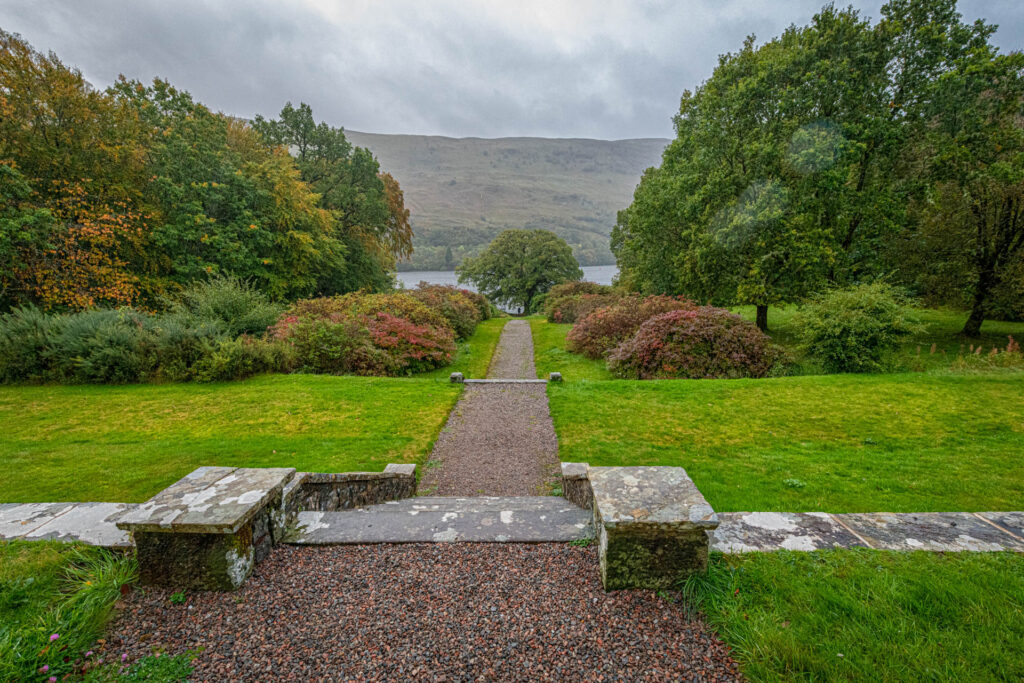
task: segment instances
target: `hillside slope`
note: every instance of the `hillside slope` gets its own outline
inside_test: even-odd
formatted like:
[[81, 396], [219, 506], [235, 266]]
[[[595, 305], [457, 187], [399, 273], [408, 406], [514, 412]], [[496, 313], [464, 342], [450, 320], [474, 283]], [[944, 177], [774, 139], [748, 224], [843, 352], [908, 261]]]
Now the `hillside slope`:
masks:
[[614, 262], [607, 241], [618, 211], [627, 206], [645, 168], [658, 164], [667, 139], [640, 139], [613, 141], [582, 139], [513, 138], [492, 139], [373, 134], [346, 130], [346, 136], [357, 146], [369, 148], [377, 157], [383, 169], [394, 175], [402, 186], [415, 233], [413, 261], [400, 265], [400, 269], [451, 269], [465, 256], [475, 254], [502, 230], [509, 228], [550, 228], [571, 244], [582, 265], [598, 265]]

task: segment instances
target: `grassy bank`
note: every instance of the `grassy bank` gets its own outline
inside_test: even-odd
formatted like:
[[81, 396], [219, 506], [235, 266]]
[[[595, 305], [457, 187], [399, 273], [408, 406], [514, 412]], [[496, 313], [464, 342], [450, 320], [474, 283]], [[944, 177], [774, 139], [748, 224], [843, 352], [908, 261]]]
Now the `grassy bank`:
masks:
[[0, 680], [45, 680], [52, 675], [59, 679], [72, 670], [76, 661], [82, 661], [102, 634], [123, 586], [134, 581], [136, 572], [133, 556], [114, 553], [100, 549], [56, 542], [35, 541], [0, 543]]
[[809, 553], [785, 552], [713, 557], [709, 575], [693, 579], [684, 587], [741, 663], [742, 671], [752, 680], [861, 680], [884, 681], [937, 680], [1019, 680], [1024, 677], [1024, 557], [1013, 553], [907, 553], [860, 550], [840, 550]]
[[721, 511], [754, 510], [856, 512], [882, 511], [1017, 510], [1024, 499], [1024, 470], [1019, 463], [1024, 444], [1024, 374], [960, 376], [909, 374], [808, 376], [761, 380], [700, 380], [584, 382], [549, 385], [548, 392], [563, 461], [586, 461], [593, 465], [669, 465], [685, 467], [712, 506]]
[[567, 324], [550, 323], [542, 317], [532, 317], [529, 319], [534, 345], [534, 358], [538, 378], [547, 378], [552, 371], [560, 372], [566, 381], [611, 379], [611, 375], [607, 370], [603, 360], [592, 360], [565, 350], [565, 336], [573, 325]]
[[222, 384], [181, 384], [163, 385], [0, 387], [0, 458], [6, 473], [0, 481], [0, 502], [73, 501], [143, 501], [200, 465], [265, 467], [286, 466], [308, 471], [381, 470], [387, 462], [417, 462], [427, 454], [459, 393], [459, 387], [435, 381], [302, 375], [275, 375]]

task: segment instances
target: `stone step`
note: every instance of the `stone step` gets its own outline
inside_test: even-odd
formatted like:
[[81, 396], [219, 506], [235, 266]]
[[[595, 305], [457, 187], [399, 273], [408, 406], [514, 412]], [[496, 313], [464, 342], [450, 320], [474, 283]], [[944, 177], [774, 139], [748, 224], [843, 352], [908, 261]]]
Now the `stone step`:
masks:
[[579, 508], [561, 496], [482, 496], [478, 497], [446, 496], [419, 496], [383, 503], [382, 505], [401, 510], [441, 510], [459, 512], [475, 512], [513, 510], [541, 510], [554, 512]]
[[131, 504], [99, 502], [70, 502], [66, 503], [46, 503], [0, 504], [0, 540], [54, 540], [83, 543], [104, 547], [131, 547], [131, 541], [129, 533], [118, 528], [115, 523], [119, 517], [137, 506]]
[[414, 498], [357, 509], [331, 512], [300, 512], [295, 527], [285, 539], [288, 543], [308, 545], [437, 542], [563, 542], [593, 538], [592, 513], [556, 497], [462, 498]]

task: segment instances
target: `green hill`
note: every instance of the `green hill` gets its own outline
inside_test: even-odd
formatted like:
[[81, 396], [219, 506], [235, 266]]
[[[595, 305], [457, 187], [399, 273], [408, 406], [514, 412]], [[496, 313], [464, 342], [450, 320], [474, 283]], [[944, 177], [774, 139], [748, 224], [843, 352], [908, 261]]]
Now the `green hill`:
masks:
[[358, 146], [367, 147], [377, 156], [383, 168], [394, 175], [403, 187], [415, 234], [413, 260], [399, 265], [401, 270], [450, 269], [465, 256], [475, 254], [501, 231], [510, 228], [550, 228], [571, 244], [582, 266], [614, 263], [607, 241], [618, 211], [627, 206], [644, 169], [658, 164], [667, 139], [638, 139], [614, 141], [583, 139], [511, 138], [492, 139], [372, 134], [346, 130], [347, 137]]

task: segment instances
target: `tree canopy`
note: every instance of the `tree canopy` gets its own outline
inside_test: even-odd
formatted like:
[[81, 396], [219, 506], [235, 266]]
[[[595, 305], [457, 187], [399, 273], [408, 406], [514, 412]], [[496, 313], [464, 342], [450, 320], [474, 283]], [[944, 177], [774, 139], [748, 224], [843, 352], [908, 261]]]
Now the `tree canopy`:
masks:
[[560, 282], [581, 280], [583, 274], [570, 246], [551, 231], [514, 229], [501, 232], [478, 257], [465, 259], [457, 270], [460, 282], [472, 282], [478, 290], [492, 300], [507, 307], [517, 308], [527, 313], [535, 311], [539, 303], [539, 297]]
[[308, 106], [284, 107], [280, 121], [247, 122], [212, 111], [159, 78], [149, 86], [122, 77], [109, 89], [100, 92], [53, 54], [38, 53], [17, 35], [0, 32], [0, 310], [30, 303], [52, 309], [81, 309], [99, 305], [158, 306], [165, 294], [214, 275], [235, 275], [277, 299], [390, 287], [395, 258], [409, 255], [411, 231], [399, 183], [382, 171], [369, 151], [349, 145], [340, 129], [314, 123]]
[[[716, 304], [756, 304], [759, 326], [766, 327], [768, 305], [798, 301], [825, 288], [893, 276], [919, 289], [923, 281], [904, 258], [902, 240], [927, 217], [955, 224], [957, 211], [940, 201], [945, 186], [966, 182], [983, 165], [993, 173], [1002, 168], [1000, 192], [1008, 192], [1020, 167], [1018, 137], [1021, 130], [1020, 56], [1000, 56], [988, 41], [995, 28], [980, 21], [966, 25], [956, 11], [955, 0], [893, 0], [882, 8], [882, 19], [873, 26], [852, 9], [823, 8], [808, 26], [788, 28], [782, 35], [759, 46], [749, 37], [739, 52], [722, 55], [712, 77], [693, 92], [684, 92], [675, 122], [676, 137], [664, 153], [661, 166], [647, 170], [628, 209], [621, 212], [611, 241], [625, 284], [646, 292], [679, 293]], [[994, 275], [988, 287], [983, 277], [968, 277], [969, 287], [985, 301], [998, 284]], [[1006, 257], [987, 270], [1004, 273], [1016, 243], [1005, 238], [995, 249]], [[959, 254], [978, 251], [978, 244], [959, 248]], [[1001, 152], [988, 142], [997, 138], [1001, 130]]]

